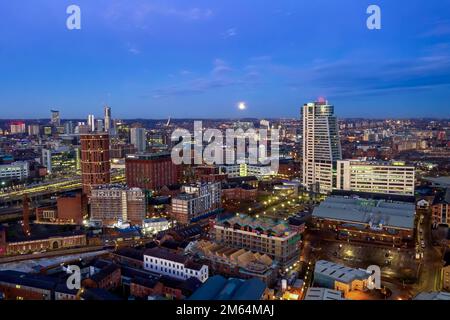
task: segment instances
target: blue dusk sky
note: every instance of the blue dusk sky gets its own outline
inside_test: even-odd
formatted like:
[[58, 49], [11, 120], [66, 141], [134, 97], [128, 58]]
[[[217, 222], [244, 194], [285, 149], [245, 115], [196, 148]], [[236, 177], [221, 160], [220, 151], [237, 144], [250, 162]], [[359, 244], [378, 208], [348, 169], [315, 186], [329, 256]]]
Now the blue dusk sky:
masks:
[[[450, 117], [450, 0], [168, 0], [15, 0], [0, 2], [0, 118], [48, 118], [50, 108], [60, 109], [62, 118], [84, 118], [89, 113], [101, 116], [104, 103], [111, 105], [114, 118], [191, 118], [248, 117], [299, 117], [300, 105], [324, 96], [335, 106], [338, 117]], [[68, 30], [66, 26], [66, 7], [76, 3], [81, 9], [81, 30]], [[373, 3], [381, 8], [382, 30], [370, 30], [366, 27], [367, 9]], [[248, 107], [244, 112], [237, 109], [238, 101], [245, 101]]]

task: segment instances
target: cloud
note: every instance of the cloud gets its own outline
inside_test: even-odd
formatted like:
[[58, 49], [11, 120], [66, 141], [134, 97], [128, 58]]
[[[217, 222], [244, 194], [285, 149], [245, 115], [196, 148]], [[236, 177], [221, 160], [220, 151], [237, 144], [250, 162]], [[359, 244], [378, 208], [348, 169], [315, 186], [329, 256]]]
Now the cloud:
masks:
[[106, 20], [114, 22], [121, 19], [125, 19], [135, 25], [138, 25], [144, 23], [153, 16], [171, 17], [186, 21], [191, 21], [206, 20], [212, 18], [214, 14], [213, 10], [208, 8], [190, 7], [183, 7], [172, 5], [162, 2], [154, 2], [150, 3], [142, 0], [136, 0], [131, 6], [129, 2], [117, 1], [109, 3], [104, 12], [103, 16]]
[[128, 49], [128, 52], [134, 55], [138, 55], [141, 54], [141, 51], [135, 46], [131, 44], [129, 44], [127, 45]]
[[414, 59], [399, 59], [386, 62], [380, 59], [367, 61], [350, 58], [332, 62], [319, 64], [309, 69], [292, 71], [296, 78], [287, 82], [288, 87], [299, 88], [312, 92], [325, 92], [329, 95], [338, 96], [379, 95], [403, 91], [428, 90], [434, 87], [450, 85], [450, 55], [442, 52], [436, 52], [432, 55], [424, 55]]
[[[213, 61], [211, 70], [202, 76], [180, 81], [174, 84], [152, 90], [150, 96], [157, 99], [178, 96], [192, 95], [205, 93], [211, 90], [217, 90], [223, 88], [243, 86], [250, 86], [257, 83], [256, 79], [259, 75], [255, 72], [250, 72], [243, 70], [235, 70], [224, 60], [218, 58]], [[192, 74], [184, 74], [188, 76]]]
[[228, 38], [234, 37], [238, 35], [237, 28], [233, 28], [235, 27], [227, 29], [224, 33], [223, 36], [225, 39]]
[[438, 37], [449, 36], [450, 34], [450, 20], [441, 20], [437, 22], [436, 22], [433, 27], [426, 31], [420, 34], [419, 37], [424, 38], [434, 37]]

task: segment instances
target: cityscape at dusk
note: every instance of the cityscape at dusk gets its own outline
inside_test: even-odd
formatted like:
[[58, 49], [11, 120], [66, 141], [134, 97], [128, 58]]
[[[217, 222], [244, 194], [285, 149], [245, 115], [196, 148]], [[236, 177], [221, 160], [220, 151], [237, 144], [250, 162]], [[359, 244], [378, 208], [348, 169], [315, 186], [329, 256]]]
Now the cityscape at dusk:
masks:
[[171, 315], [200, 317], [237, 316], [281, 317], [288, 307], [295, 310], [316, 301], [346, 305], [350, 301], [396, 302], [445, 301], [450, 299], [450, 1], [358, 1], [348, 0], [284, 1], [79, 0], [75, 2], [47, 0], [22, 1], [0, 3], [0, 244], [0, 304], [19, 300], [143, 302]]

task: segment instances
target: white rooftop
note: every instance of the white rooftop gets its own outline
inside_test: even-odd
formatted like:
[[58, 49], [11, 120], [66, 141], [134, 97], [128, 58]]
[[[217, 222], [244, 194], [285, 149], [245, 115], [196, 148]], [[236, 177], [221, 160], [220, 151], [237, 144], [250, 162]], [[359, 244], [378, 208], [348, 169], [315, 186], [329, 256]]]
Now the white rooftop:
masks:
[[308, 290], [304, 300], [345, 300], [342, 295], [342, 292], [338, 290], [329, 289], [325, 288], [320, 288], [310, 287]]
[[351, 223], [370, 224], [377, 226], [390, 227], [404, 229], [414, 229], [415, 207], [414, 203], [395, 201], [381, 200], [363, 199], [334, 195], [328, 197], [317, 207], [313, 210], [313, 217], [332, 220], [337, 220]]
[[343, 283], [350, 283], [357, 279], [365, 279], [369, 278], [370, 274], [365, 271], [360, 269], [356, 269], [337, 264], [332, 262], [323, 260], [320, 260], [316, 262], [314, 273], [315, 277], [318, 275], [328, 277], [336, 281]]
[[444, 292], [422, 292], [415, 297], [414, 300], [446, 300], [444, 301], [450, 300], [450, 293]]

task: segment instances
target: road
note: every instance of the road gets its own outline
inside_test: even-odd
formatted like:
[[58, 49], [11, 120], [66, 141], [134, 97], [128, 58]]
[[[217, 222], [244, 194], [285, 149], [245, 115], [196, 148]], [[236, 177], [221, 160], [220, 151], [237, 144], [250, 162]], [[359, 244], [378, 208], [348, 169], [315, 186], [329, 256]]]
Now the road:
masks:
[[443, 256], [443, 249], [440, 247], [435, 247], [432, 245], [431, 228], [431, 215], [430, 211], [422, 211], [418, 211], [418, 214], [423, 215], [422, 219], [419, 218], [419, 230], [422, 229], [422, 233], [418, 232], [418, 244], [421, 248], [421, 242], [424, 241], [425, 247], [423, 250], [423, 259], [422, 259], [419, 271], [419, 281], [414, 287], [414, 291], [418, 292], [429, 291], [441, 291], [441, 272]]

